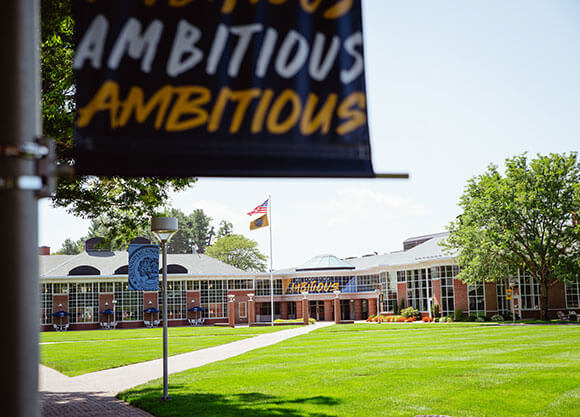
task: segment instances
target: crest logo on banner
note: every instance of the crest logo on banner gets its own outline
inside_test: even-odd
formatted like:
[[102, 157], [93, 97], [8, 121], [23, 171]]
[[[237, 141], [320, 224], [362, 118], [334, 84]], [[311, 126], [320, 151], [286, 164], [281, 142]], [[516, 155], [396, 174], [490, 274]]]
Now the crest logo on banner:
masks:
[[158, 291], [159, 287], [159, 248], [157, 245], [137, 244], [129, 244], [129, 251], [128, 276], [128, 286], [129, 290]]
[[361, 0], [303, 1], [197, 0], [193, 1], [97, 0], [74, 0], [76, 47], [74, 65], [76, 84], [77, 115], [75, 136], [76, 170], [79, 174], [137, 176], [153, 176], [373, 177], [367, 120]]

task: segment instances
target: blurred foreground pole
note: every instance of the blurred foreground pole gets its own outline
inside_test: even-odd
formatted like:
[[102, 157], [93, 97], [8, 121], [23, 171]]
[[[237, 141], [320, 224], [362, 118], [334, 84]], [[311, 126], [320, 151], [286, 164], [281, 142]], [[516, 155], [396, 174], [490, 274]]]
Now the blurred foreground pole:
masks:
[[38, 341], [39, 323], [37, 215], [37, 200], [38, 180], [35, 159], [27, 156], [30, 147], [41, 134], [40, 105], [39, 40], [40, 33], [38, 0], [3, 0], [0, 16], [0, 52], [2, 59], [0, 71], [0, 248], [2, 271], [3, 308], [5, 312], [2, 328], [3, 349], [0, 391], [2, 398], [2, 416], [39, 417], [40, 413], [38, 390]]

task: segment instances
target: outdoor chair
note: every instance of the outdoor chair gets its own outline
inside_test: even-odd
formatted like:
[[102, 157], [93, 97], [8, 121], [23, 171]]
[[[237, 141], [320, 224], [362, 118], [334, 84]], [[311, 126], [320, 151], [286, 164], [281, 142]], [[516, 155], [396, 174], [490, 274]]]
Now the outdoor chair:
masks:
[[153, 326], [158, 326], [160, 322], [160, 320], [154, 320], [153, 322]]
[[562, 311], [558, 311], [558, 313], [557, 311], [558, 319], [564, 321], [568, 320], [568, 316], [563, 313]]

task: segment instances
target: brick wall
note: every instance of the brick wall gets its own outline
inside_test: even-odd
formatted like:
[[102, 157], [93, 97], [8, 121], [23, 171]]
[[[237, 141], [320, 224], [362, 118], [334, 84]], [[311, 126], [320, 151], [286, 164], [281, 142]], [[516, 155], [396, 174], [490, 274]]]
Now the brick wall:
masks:
[[407, 307], [407, 287], [406, 283], [397, 283], [397, 301], [400, 306], [401, 300], [405, 300], [405, 307]]
[[495, 282], [485, 282], [484, 285], [484, 291], [486, 311], [486, 315], [490, 316], [494, 315], [497, 311], [498, 307], [497, 298], [497, 286]]
[[458, 280], [454, 279], [453, 281], [454, 287], [454, 299], [455, 309], [460, 309], [467, 313], [468, 309], [468, 304], [467, 285]]

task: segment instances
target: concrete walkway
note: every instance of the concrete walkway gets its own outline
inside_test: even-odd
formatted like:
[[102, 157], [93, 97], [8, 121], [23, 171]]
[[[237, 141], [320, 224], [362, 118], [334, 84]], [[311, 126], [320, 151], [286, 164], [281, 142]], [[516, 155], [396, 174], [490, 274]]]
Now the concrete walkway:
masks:
[[[70, 378], [42, 365], [40, 366], [39, 389], [41, 395], [42, 415], [48, 417], [109, 416], [121, 416], [137, 417], [150, 416], [150, 414], [130, 406], [114, 397], [117, 393], [130, 388], [162, 377], [162, 359], [101, 371]], [[332, 322], [319, 322], [313, 325], [264, 334], [226, 344], [168, 357], [168, 370], [170, 374], [205, 365], [214, 362], [224, 360], [260, 348], [269, 346], [290, 338], [308, 333], [314, 330], [332, 325]]]

